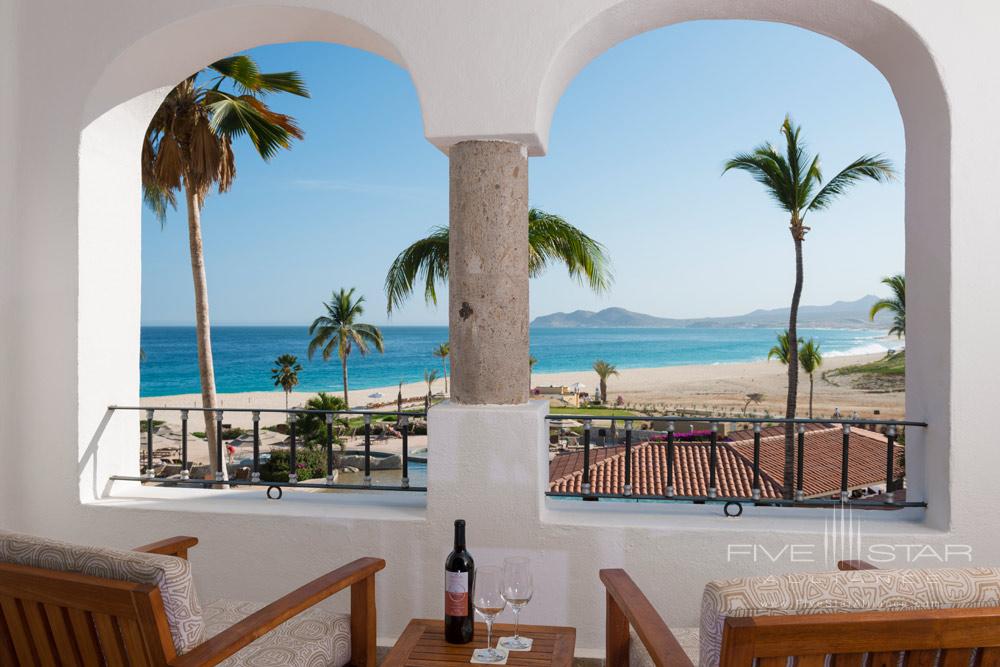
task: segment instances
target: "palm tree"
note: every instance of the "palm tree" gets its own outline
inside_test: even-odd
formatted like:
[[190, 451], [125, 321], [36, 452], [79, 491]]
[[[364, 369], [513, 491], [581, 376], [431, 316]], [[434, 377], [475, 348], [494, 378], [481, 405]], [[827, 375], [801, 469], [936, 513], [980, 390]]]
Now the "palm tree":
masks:
[[433, 352], [434, 356], [439, 357], [441, 360], [443, 369], [444, 387], [445, 394], [448, 394], [448, 365], [447, 360], [450, 353], [450, 347], [449, 342], [446, 341], [435, 348]]
[[342, 288], [337, 292], [333, 292], [331, 301], [323, 304], [327, 313], [315, 319], [308, 329], [308, 333], [312, 338], [308, 347], [308, 358], [312, 358], [316, 350], [322, 349], [322, 359], [327, 362], [336, 351], [342, 365], [343, 395], [345, 404], [349, 406], [348, 381], [348, 358], [355, 347], [363, 357], [368, 354], [372, 345], [380, 353], [384, 352], [384, 344], [381, 331], [375, 326], [358, 321], [364, 310], [362, 305], [365, 300], [363, 296], [354, 298], [355, 287], [348, 290]]
[[[768, 354], [768, 359], [777, 358], [782, 365], [788, 365], [792, 356], [792, 350], [789, 344], [789, 333], [786, 329], [784, 332], [777, 334], [778, 344], [771, 348]], [[802, 339], [798, 338], [798, 343], [803, 343]]]
[[[550, 263], [557, 262], [565, 265], [571, 277], [584, 281], [596, 292], [606, 291], [613, 280], [608, 256], [605, 247], [559, 216], [532, 207], [528, 217], [529, 251], [529, 273], [532, 278], [540, 275]], [[449, 227], [440, 226], [433, 228], [428, 236], [413, 243], [399, 254], [390, 267], [385, 280], [387, 311], [391, 314], [413, 291], [415, 282], [420, 278], [424, 285], [426, 303], [437, 303], [436, 286], [449, 278]]]
[[427, 393], [425, 401], [425, 411], [429, 410], [433, 393], [432, 390], [433, 383], [439, 378], [437, 370], [430, 371], [426, 370], [424, 372], [424, 380], [427, 385]]
[[596, 360], [593, 365], [593, 370], [599, 375], [599, 388], [602, 402], [607, 402], [607, 380], [610, 376], [619, 374], [615, 365], [602, 360]]
[[[298, 432], [303, 442], [309, 445], [316, 445], [325, 444], [327, 431], [326, 415], [304, 412], [298, 416], [296, 424]], [[324, 392], [320, 392], [315, 396], [308, 399], [304, 406], [305, 410], [311, 410], [335, 412], [340, 412], [347, 409], [347, 405], [341, 397]], [[345, 449], [345, 444], [338, 434], [335, 438], [341, 450]]]
[[275, 387], [281, 386], [285, 393], [285, 409], [288, 410], [288, 399], [290, 393], [298, 383], [298, 373], [303, 370], [302, 366], [299, 364], [296, 356], [291, 354], [282, 354], [273, 362], [275, 367], [271, 369], [272, 377]]
[[[168, 207], [176, 208], [176, 193], [183, 190], [187, 212], [189, 248], [195, 298], [195, 313], [199, 370], [203, 408], [213, 409], [217, 404], [210, 329], [208, 293], [201, 228], [201, 209], [211, 187], [216, 186], [219, 193], [227, 191], [234, 180], [236, 168], [232, 142], [244, 135], [250, 139], [261, 158], [269, 161], [281, 148], [290, 149], [292, 139], [300, 139], [304, 136], [292, 117], [274, 112], [263, 100], [268, 94], [284, 92], [308, 98], [308, 93], [299, 75], [295, 72], [261, 73], [252, 58], [242, 55], [221, 59], [184, 80], [169, 92], [155, 113], [145, 133], [141, 153], [141, 171], [144, 200], [163, 225]], [[207, 443], [215, 443], [215, 419], [206, 418]], [[208, 446], [211, 469], [218, 469], [215, 447]]]
[[820, 349], [820, 344], [811, 338], [803, 343], [799, 351], [798, 358], [800, 364], [803, 370], [809, 377], [810, 388], [809, 395], [809, 418], [813, 419], [814, 372], [821, 366], [823, 361]]
[[905, 334], [905, 277], [902, 273], [882, 279], [882, 283], [890, 288], [893, 294], [891, 298], [881, 299], [871, 306], [870, 319], [874, 320], [876, 315], [884, 309], [893, 314], [893, 326], [889, 331], [890, 335], [894, 334], [901, 339]]
[[[746, 171], [757, 181], [762, 184], [773, 201], [790, 216], [789, 227], [795, 250], [795, 279], [790, 310], [788, 332], [791, 340], [797, 340], [797, 317], [803, 282], [803, 241], [810, 228], [804, 224], [808, 213], [829, 208], [833, 201], [863, 179], [885, 182], [896, 177], [892, 162], [879, 155], [862, 155], [824, 184], [818, 154], [811, 157], [806, 153], [804, 142], [800, 142], [800, 129], [787, 115], [780, 129], [787, 145], [784, 156], [769, 144], [762, 144], [749, 153], [739, 153], [726, 162], [723, 174], [733, 169]], [[798, 363], [796, 346], [791, 346], [789, 356], [786, 419], [795, 418], [798, 386]], [[791, 498], [794, 481], [793, 467], [795, 450], [794, 424], [785, 423], [785, 464], [783, 481], [786, 495]]]
[[532, 388], [532, 375], [534, 367], [536, 366], [539, 360], [533, 355], [529, 355], [529, 394]]

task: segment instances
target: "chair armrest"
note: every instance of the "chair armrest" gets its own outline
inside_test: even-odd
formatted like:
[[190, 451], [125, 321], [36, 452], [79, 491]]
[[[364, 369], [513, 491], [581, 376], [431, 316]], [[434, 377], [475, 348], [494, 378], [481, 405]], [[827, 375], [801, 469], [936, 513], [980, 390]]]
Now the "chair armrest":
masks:
[[633, 627], [657, 667], [693, 667], [692, 663], [673, 634], [649, 601], [625, 571], [620, 569], [606, 569], [600, 571], [600, 578], [606, 589], [607, 618], [606, 649], [606, 667], [627, 667], [629, 660], [629, 626]]
[[[375, 647], [374, 574], [385, 567], [385, 561], [377, 558], [361, 558], [326, 574], [285, 595], [199, 645], [170, 663], [176, 667], [189, 667], [214, 665], [237, 652], [282, 623], [330, 596], [350, 586], [352, 590], [351, 621], [352, 664], [358, 667], [374, 667]], [[364, 632], [362, 637], [356, 637], [356, 619], [362, 619], [370, 632]], [[360, 597], [366, 606], [357, 610], [355, 603]], [[357, 655], [358, 646], [355, 642], [363, 643], [362, 655]]]
[[187, 559], [189, 549], [198, 544], [198, 538], [187, 536], [175, 536], [134, 548], [133, 551], [175, 556], [185, 559]]
[[837, 566], [840, 571], [876, 570], [880, 569], [874, 565], [863, 560], [844, 560], [838, 562]]

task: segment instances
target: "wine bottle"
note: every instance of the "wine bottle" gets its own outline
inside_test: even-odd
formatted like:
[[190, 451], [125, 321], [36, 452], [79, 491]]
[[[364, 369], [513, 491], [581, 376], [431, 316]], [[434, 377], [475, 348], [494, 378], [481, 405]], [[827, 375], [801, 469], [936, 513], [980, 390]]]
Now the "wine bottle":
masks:
[[446, 642], [454, 644], [464, 644], [473, 641], [474, 626], [472, 588], [474, 584], [475, 568], [472, 556], [466, 549], [465, 532], [465, 521], [459, 518], [455, 523], [454, 549], [447, 557], [445, 565], [445, 607], [444, 630]]

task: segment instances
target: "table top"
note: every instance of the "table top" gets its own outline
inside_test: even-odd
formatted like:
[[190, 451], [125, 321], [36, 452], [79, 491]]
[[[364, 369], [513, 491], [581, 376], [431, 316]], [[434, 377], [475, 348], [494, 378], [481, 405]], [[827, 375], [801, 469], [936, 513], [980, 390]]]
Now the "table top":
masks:
[[[413, 619], [408, 625], [383, 662], [382, 667], [465, 667], [469, 665], [474, 649], [485, 648], [486, 638], [486, 628], [484, 623], [475, 623], [475, 639], [467, 644], [457, 645], [447, 643], [444, 638], [444, 624], [442, 620]], [[507, 667], [571, 667], [575, 648], [576, 629], [569, 627], [522, 625], [520, 627], [520, 635], [533, 640], [532, 651], [511, 651], [506, 663]], [[493, 630], [494, 645], [499, 637], [513, 635], [513, 624], [495, 624]]]

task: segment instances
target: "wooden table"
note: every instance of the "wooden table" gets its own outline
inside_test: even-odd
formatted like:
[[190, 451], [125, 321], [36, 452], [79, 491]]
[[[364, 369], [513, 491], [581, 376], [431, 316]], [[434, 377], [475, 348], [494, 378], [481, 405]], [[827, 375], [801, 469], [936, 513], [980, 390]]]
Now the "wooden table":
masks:
[[[382, 667], [465, 667], [469, 665], [474, 649], [485, 648], [487, 634], [485, 624], [476, 622], [474, 641], [459, 646], [445, 642], [443, 631], [443, 620], [413, 619], [408, 625], [383, 662]], [[506, 665], [510, 667], [571, 667], [574, 655], [576, 631], [572, 627], [534, 626], [521, 624], [520, 635], [534, 640], [531, 651], [510, 651]], [[513, 635], [513, 625], [495, 624], [493, 630], [494, 647], [499, 637]]]

